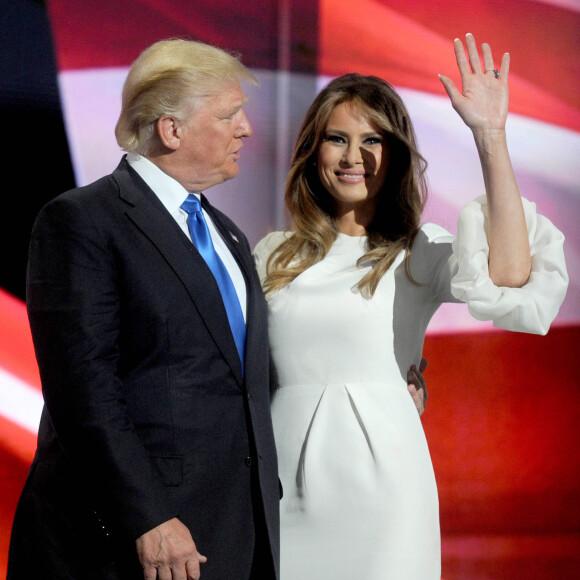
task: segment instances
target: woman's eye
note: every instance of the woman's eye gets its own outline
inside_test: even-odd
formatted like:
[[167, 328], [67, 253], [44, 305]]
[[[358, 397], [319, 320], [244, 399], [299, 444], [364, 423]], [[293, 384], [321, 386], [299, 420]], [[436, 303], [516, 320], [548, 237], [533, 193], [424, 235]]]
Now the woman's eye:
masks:
[[369, 145], [374, 145], [383, 143], [382, 142], [382, 138], [377, 136], [378, 137], [370, 137], [365, 140], [365, 143]]
[[343, 137], [336, 135], [327, 135], [326, 138], [327, 141], [337, 143], [344, 143], [345, 141]]

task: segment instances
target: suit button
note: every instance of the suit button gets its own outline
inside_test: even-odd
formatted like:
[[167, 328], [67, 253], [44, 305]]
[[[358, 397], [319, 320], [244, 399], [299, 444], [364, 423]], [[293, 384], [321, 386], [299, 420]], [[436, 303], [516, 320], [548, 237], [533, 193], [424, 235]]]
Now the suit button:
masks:
[[251, 456], [249, 456], [245, 458], [245, 462], [246, 466], [250, 467], [252, 466], [252, 462], [253, 460]]
[[252, 395], [248, 393], [247, 395], [247, 399], [250, 401], [251, 401], [253, 397], [252, 396]]

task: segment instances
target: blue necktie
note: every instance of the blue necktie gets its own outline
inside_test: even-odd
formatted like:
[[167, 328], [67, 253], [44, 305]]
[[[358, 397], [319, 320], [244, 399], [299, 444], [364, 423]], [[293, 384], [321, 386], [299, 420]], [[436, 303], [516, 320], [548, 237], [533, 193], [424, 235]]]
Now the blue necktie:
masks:
[[232, 332], [242, 365], [243, 371], [246, 334], [246, 327], [238, 296], [233, 283], [225, 266], [215, 250], [202, 210], [200, 201], [194, 194], [189, 194], [181, 207], [188, 215], [188, 226], [192, 241], [212, 272], [220, 290]]

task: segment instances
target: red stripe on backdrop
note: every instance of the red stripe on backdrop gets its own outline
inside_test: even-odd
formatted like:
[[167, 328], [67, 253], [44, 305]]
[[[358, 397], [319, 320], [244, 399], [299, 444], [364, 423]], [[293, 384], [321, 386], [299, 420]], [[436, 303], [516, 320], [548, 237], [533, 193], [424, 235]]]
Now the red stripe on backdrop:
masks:
[[460, 86], [452, 46], [453, 39], [471, 32], [479, 43], [488, 42], [492, 46], [497, 66], [503, 52], [509, 51], [511, 56], [510, 111], [580, 131], [580, 62], [577, 57], [580, 52], [580, 13], [541, 3], [519, 0], [508, 2], [501, 0], [454, 0], [438, 3], [415, 0], [360, 0], [353, 18], [353, 4], [348, 0], [320, 0], [320, 32], [319, 69], [324, 74], [332, 76], [354, 71], [381, 76], [395, 85], [445, 95], [437, 73], [447, 74]]
[[[0, 496], [0, 577], [6, 577], [6, 562], [12, 521], [17, 502], [36, 448], [36, 434], [22, 428], [3, 416], [0, 408], [0, 488], [2, 492]], [[29, 384], [40, 389], [40, 381], [28, 321], [25, 304], [0, 288], [0, 363], [3, 369]], [[4, 384], [0, 388], [6, 388]]]
[[5, 291], [0, 289], [0, 346], [0, 363], [3, 369], [31, 385], [40, 388], [40, 380], [37, 367], [25, 304]]
[[246, 2], [238, 9], [233, 8], [228, 0], [202, 0], [198, 2], [187, 0], [145, 0], [138, 2], [123, 0], [84, 0], [80, 2], [68, 0], [48, 0], [47, 5], [54, 36], [59, 70], [128, 66], [145, 47], [162, 38], [185, 37], [218, 45], [222, 48], [242, 52], [245, 62], [252, 62], [254, 66], [269, 68], [276, 66], [276, 44], [277, 16], [275, 4], [266, 0]]
[[503, 332], [427, 337], [424, 352], [430, 363], [426, 373], [429, 397], [423, 422], [433, 461], [439, 489], [442, 531], [444, 535], [471, 534], [539, 534], [578, 533], [580, 528], [580, 394], [576, 370], [577, 346], [580, 342], [580, 327], [552, 328], [546, 337]]
[[48, 0], [47, 4], [55, 41], [59, 70], [129, 66], [143, 49], [157, 40], [172, 37], [185, 37], [216, 45], [224, 49], [241, 54], [244, 64], [252, 68], [277, 69], [283, 65], [279, 45], [284, 34], [279, 25], [282, 10], [286, 13], [290, 25], [291, 65], [294, 71], [315, 71], [317, 44], [317, 3], [310, 0], [288, 0], [280, 2], [269, 0], [255, 0], [234, 6], [230, 0], [143, 0], [139, 2], [124, 0]]
[[[0, 486], [2, 490], [0, 497], [0, 577], [6, 578], [7, 559], [12, 522], [18, 499], [28, 472], [32, 455], [23, 459], [21, 451], [14, 453], [12, 449], [5, 446], [5, 442], [0, 442]], [[0, 431], [4, 431], [3, 421], [0, 416]]]

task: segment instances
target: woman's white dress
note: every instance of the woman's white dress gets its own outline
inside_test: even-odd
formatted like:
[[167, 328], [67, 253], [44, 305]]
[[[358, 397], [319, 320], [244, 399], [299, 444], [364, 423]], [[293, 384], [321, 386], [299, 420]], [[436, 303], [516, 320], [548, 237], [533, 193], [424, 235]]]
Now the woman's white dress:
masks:
[[[496, 288], [487, 275], [487, 245], [484, 233], [485, 199], [468, 204], [459, 218], [457, 238], [432, 223], [423, 226], [413, 249], [410, 272], [419, 284], [412, 284], [405, 272], [402, 253], [381, 281], [372, 299], [364, 299], [355, 286], [370, 267], [356, 267], [357, 260], [365, 251], [366, 238], [339, 235], [327, 256], [277, 293], [268, 296], [270, 344], [276, 375], [272, 412], [284, 495], [281, 504], [281, 580], [440, 580], [440, 541], [437, 488], [428, 448], [419, 416], [406, 386], [407, 369], [420, 361], [427, 323], [442, 301], [466, 301], [474, 317], [493, 320], [501, 328], [545, 334], [557, 313], [567, 288], [562, 234], [529, 203], [524, 203], [533, 255], [533, 272], [527, 285], [520, 289]], [[255, 257], [259, 273], [263, 278], [268, 255], [289, 233], [274, 232], [256, 246]]]

